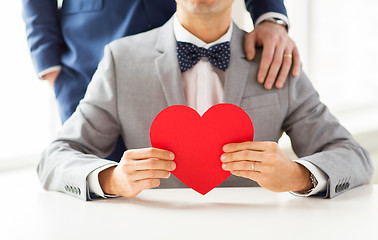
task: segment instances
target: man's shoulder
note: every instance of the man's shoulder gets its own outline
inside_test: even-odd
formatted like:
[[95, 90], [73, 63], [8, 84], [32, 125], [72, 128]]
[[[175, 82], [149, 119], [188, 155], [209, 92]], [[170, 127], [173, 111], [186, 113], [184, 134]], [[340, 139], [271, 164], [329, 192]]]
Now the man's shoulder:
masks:
[[129, 50], [138, 51], [141, 47], [145, 48], [154, 47], [158, 35], [161, 28], [161, 27], [150, 30], [149, 30], [149, 31], [125, 37], [112, 41], [109, 45], [112, 50], [116, 51], [125, 50]]

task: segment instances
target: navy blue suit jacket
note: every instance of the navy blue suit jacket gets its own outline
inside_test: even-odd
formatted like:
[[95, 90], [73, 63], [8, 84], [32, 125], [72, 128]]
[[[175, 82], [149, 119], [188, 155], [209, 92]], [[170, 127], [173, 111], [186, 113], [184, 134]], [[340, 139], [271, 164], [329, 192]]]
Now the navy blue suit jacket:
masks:
[[[103, 49], [106, 44], [116, 39], [148, 30], [163, 25], [172, 15], [176, 9], [176, 4], [174, 0], [64, 0], [62, 8], [58, 10], [57, 0], [23, 0], [23, 15], [26, 27], [28, 41], [33, 62], [38, 73], [52, 66], [61, 65], [62, 69], [55, 83], [55, 92], [59, 104], [60, 114], [63, 122], [72, 114], [79, 102], [83, 98], [86, 88], [92, 77], [103, 54]], [[254, 21], [262, 14], [268, 12], [277, 12], [286, 15], [286, 10], [282, 0], [246, 0], [246, 5]]]

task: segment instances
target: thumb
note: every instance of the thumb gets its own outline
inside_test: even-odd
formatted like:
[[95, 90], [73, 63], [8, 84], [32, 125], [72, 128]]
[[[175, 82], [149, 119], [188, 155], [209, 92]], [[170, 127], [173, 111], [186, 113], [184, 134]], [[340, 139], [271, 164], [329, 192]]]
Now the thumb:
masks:
[[252, 32], [246, 34], [245, 36], [244, 43], [244, 47], [247, 58], [250, 62], [255, 56], [256, 50], [255, 51], [256, 43], [256, 35], [253, 30]]

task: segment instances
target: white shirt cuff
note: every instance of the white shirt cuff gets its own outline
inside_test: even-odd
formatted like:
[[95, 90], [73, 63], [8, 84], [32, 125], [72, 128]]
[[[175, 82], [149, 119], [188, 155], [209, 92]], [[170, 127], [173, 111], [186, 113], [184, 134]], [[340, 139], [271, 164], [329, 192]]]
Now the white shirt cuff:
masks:
[[272, 12], [268, 12], [263, 14], [256, 20], [255, 26], [259, 24], [265, 20], [273, 18], [277, 18], [283, 21], [287, 24], [287, 29], [291, 28], [290, 27], [290, 23], [288, 17], [280, 13]]
[[98, 178], [99, 173], [104, 170], [114, 166], [117, 166], [116, 162], [115, 164], [108, 164], [94, 170], [88, 175], [87, 179], [89, 187], [89, 192], [93, 193], [103, 198], [112, 197], [119, 197], [115, 195], [110, 195], [104, 194], [104, 193], [100, 185]]
[[53, 66], [46, 69], [38, 73], [38, 77], [42, 80], [44, 80], [43, 76], [49, 73], [56, 71], [60, 71], [62, 67], [59, 65], [55, 65], [57, 66]]
[[326, 191], [327, 184], [328, 178], [326, 174], [316, 166], [313, 164], [307, 161], [303, 160], [293, 160], [296, 162], [302, 165], [308, 169], [314, 176], [317, 179], [318, 183], [316, 187], [310, 192], [305, 194], [303, 194], [300, 192], [289, 192], [293, 194], [293, 195], [305, 197], [309, 196], [314, 195], [320, 192]]

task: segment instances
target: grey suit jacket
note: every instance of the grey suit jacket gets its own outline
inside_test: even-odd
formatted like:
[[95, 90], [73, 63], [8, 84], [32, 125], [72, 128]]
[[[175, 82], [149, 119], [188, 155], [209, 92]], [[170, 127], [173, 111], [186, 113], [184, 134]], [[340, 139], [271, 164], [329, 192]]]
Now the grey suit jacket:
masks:
[[[38, 168], [39, 177], [45, 189], [64, 192], [85, 200], [89, 199], [87, 180], [88, 174], [95, 169], [114, 162], [105, 159], [112, 151], [118, 136], [121, 134], [128, 149], [150, 147], [149, 129], [154, 118], [162, 110], [171, 105], [186, 104], [180, 71], [176, 54], [176, 44], [171, 20], [161, 27], [151, 31], [114, 41], [105, 47], [105, 53], [84, 98], [73, 115], [64, 125], [56, 140], [49, 145], [42, 155]], [[321, 103], [318, 95], [303, 72], [298, 78], [290, 76], [283, 89], [265, 90], [256, 80], [260, 57], [258, 56], [251, 62], [247, 61], [243, 49], [244, 32], [234, 26], [231, 44], [231, 59], [224, 85], [224, 102], [238, 105], [249, 114], [254, 124], [256, 141], [278, 141], [284, 130], [290, 137], [294, 151], [300, 159], [308, 161], [320, 168], [328, 177], [326, 197], [333, 197], [346, 190], [368, 182], [373, 170], [369, 155], [352, 137], [329, 112], [326, 106]], [[252, 180], [231, 176], [219, 186], [257, 186]], [[183, 187], [186, 186], [172, 175], [169, 179], [162, 179], [160, 188]]]

